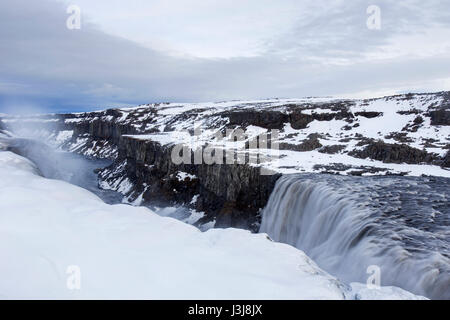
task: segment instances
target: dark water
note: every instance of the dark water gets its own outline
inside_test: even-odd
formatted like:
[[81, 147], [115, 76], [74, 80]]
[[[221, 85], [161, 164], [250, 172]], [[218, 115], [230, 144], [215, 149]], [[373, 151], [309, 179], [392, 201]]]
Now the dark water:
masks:
[[56, 150], [41, 142], [29, 139], [14, 139], [9, 142], [9, 149], [29, 159], [36, 164], [42, 175], [47, 178], [52, 179], [62, 180], [78, 186], [88, 190], [100, 197], [103, 201], [109, 204], [117, 204], [122, 202], [123, 196], [115, 191], [107, 190], [103, 190], [98, 187], [98, 179], [97, 175], [94, 171], [99, 168], [103, 168], [111, 164], [110, 160], [94, 159], [89, 158], [76, 154]]
[[381, 271], [381, 285], [398, 286], [414, 293], [437, 299], [450, 299], [450, 179], [438, 177], [352, 177], [318, 174], [283, 175], [279, 180], [264, 211], [260, 231], [267, 233], [274, 240], [291, 244], [304, 251], [325, 270], [347, 282], [359, 282], [366, 283], [368, 277], [367, 270], [368, 266], [378, 266]]

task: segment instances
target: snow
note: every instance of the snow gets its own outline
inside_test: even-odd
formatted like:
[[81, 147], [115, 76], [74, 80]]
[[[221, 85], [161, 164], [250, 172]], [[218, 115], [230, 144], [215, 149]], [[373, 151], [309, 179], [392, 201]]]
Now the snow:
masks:
[[82, 149], [85, 144], [89, 141], [89, 137], [81, 137], [83, 138], [77, 137], [76, 141], [72, 144], [70, 146], [68, 149], [69, 152], [76, 152], [81, 149]]
[[180, 171], [179, 170], [177, 174], [177, 178], [179, 181], [183, 181], [187, 178], [190, 178], [188, 179], [192, 180], [196, 178], [196, 176], [185, 172]]
[[59, 131], [58, 134], [55, 139], [58, 144], [60, 145], [66, 142], [72, 138], [74, 132], [72, 131], [74, 130], [65, 130], [63, 131]]
[[190, 209], [191, 215], [182, 222], [184, 222], [192, 225], [199, 221], [200, 219], [204, 217], [205, 213], [204, 212], [200, 212], [193, 209]]
[[193, 197], [190, 203], [191, 205], [196, 204], [198, 199], [200, 195], [198, 194], [194, 196]]
[[[0, 151], [0, 298], [5, 299], [327, 299], [380, 298], [411, 299], [417, 297], [400, 289], [382, 288], [375, 294], [361, 285], [348, 287], [323, 271], [302, 252], [290, 246], [270, 241], [266, 235], [235, 229], [213, 229], [203, 232], [194, 227], [174, 219], [159, 216], [147, 208], [124, 205], [107, 205], [91, 192], [61, 181], [46, 179], [39, 175], [36, 166], [28, 160], [10, 152]], [[80, 289], [67, 286], [73, 276], [71, 272], [74, 268], [80, 271]]]
[[315, 110], [310, 109], [302, 111], [303, 114], [309, 114], [307, 115], [315, 114], [332, 113], [336, 113], [333, 110], [329, 109], [319, 109]]
[[203, 225], [199, 226], [200, 230], [205, 231], [206, 231], [215, 227], [216, 221], [217, 220], [215, 220], [202, 224]]
[[79, 123], [83, 121], [84, 121], [84, 119], [80, 117], [81, 118], [73, 118], [67, 119], [66, 118], [65, 123]]
[[[132, 190], [134, 186], [132, 182], [127, 178], [121, 178], [123, 179], [118, 179], [113, 182], [115, 183], [109, 184], [108, 181], [102, 180], [99, 183], [100, 188], [104, 190], [113, 190], [123, 194], [127, 194], [128, 193]], [[124, 203], [128, 203], [128, 199], [124, 199]]]

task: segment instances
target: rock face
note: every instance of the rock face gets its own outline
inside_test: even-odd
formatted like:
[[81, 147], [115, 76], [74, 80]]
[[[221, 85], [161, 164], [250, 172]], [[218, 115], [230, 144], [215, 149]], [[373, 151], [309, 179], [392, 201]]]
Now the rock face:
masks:
[[356, 111], [355, 116], [362, 116], [366, 118], [375, 118], [380, 116], [384, 113], [380, 112], [370, 112], [364, 111], [362, 112], [357, 112]]
[[[353, 105], [353, 102], [344, 100], [333, 104], [327, 103], [322, 103], [312, 109], [300, 109], [293, 106], [290, 107], [290, 114], [289, 121], [293, 129], [305, 129], [308, 125], [310, 123], [315, 120], [320, 121], [344, 120], [350, 123], [353, 122], [354, 117], [353, 113], [349, 111], [349, 107]], [[329, 112], [323, 112], [323, 110], [329, 110]], [[306, 114], [309, 110], [310, 114]]]
[[256, 231], [258, 221], [255, 214], [265, 206], [274, 187], [276, 181], [281, 175], [262, 175], [260, 171], [262, 169], [245, 165], [201, 165], [196, 168], [198, 177], [200, 181], [200, 200], [197, 209], [202, 211], [209, 212], [211, 211], [213, 216], [217, 214], [217, 221], [216, 226], [223, 227], [230, 226], [243, 226], [247, 225]]
[[450, 149], [446, 154], [443, 160], [442, 166], [448, 168], [450, 168]]
[[309, 135], [307, 139], [302, 142], [301, 144], [296, 144], [282, 143], [281, 142], [279, 146], [280, 150], [290, 150], [302, 152], [307, 151], [311, 151], [319, 148], [322, 147], [319, 140], [317, 135], [313, 134]]
[[304, 114], [300, 111], [301, 112], [296, 111], [291, 114], [290, 119], [290, 123], [293, 129], [305, 129], [309, 123], [313, 121], [314, 119], [311, 115], [305, 114]]
[[[320, 121], [340, 120], [345, 119], [350, 122], [354, 115], [347, 109], [351, 102], [346, 101], [333, 104], [320, 104], [319, 110], [323, 109], [328, 110], [328, 107], [331, 112], [313, 112], [318, 106], [314, 106], [314, 109], [307, 109], [299, 108], [296, 105], [288, 106], [288, 113], [279, 111], [253, 109], [242, 111], [225, 112], [221, 114], [224, 117], [229, 118], [229, 125], [237, 125], [241, 127], [246, 127], [250, 125], [261, 127], [267, 129], [282, 129], [286, 123], [290, 123], [293, 129], [303, 129], [307, 127], [309, 123], [315, 120]], [[380, 113], [362, 112], [360, 114], [365, 114], [378, 116]], [[306, 109], [308, 111], [313, 110], [311, 114], [304, 113]]]
[[382, 161], [388, 163], [400, 163], [415, 164], [426, 163], [430, 164], [438, 160], [437, 157], [430, 154], [425, 151], [414, 148], [404, 144], [388, 144], [381, 141], [371, 141], [362, 151], [355, 151], [351, 153], [353, 156], [361, 158], [369, 158]]
[[249, 110], [244, 111], [226, 112], [221, 116], [228, 118], [230, 125], [237, 125], [243, 127], [247, 127], [248, 125], [252, 125], [257, 126], [268, 129], [279, 129], [283, 128], [284, 124], [289, 121], [289, 117], [287, 114], [277, 111], [267, 111]]
[[[60, 129], [61, 130], [73, 131], [73, 139], [84, 137], [88, 140], [83, 143], [80, 150], [75, 150], [80, 153], [85, 153], [90, 150], [95, 153], [90, 156], [96, 156], [105, 158], [115, 159], [117, 155], [117, 148], [119, 145], [122, 135], [139, 133], [136, 127], [131, 125], [118, 123], [117, 120], [119, 116], [114, 112], [117, 110], [106, 110], [106, 114], [109, 120], [102, 119], [98, 116], [90, 115], [94, 119], [87, 121], [73, 121], [80, 118], [66, 118], [64, 123]], [[107, 148], [112, 148], [112, 150], [108, 152]]]
[[[440, 125], [449, 126], [450, 124], [450, 110], [443, 109], [439, 109], [439, 110], [432, 111], [428, 114], [430, 114], [431, 122], [432, 125]], [[449, 108], [450, 108], [450, 106], [446, 107]]]
[[[172, 160], [172, 145], [167, 146], [148, 140], [141, 140], [129, 137], [121, 137], [118, 157], [114, 164], [100, 172], [100, 177], [111, 184], [121, 181], [129, 182], [135, 187], [127, 192], [128, 197], [132, 200], [140, 196], [145, 202], [153, 204], [183, 203], [208, 214], [198, 223], [202, 223], [216, 219], [216, 227], [239, 227], [257, 231], [259, 219], [257, 215], [260, 209], [264, 207], [276, 182], [280, 175], [262, 175], [260, 169], [246, 164], [216, 164], [212, 165], [202, 164], [184, 164], [176, 165]], [[180, 176], [182, 172], [186, 177]]]

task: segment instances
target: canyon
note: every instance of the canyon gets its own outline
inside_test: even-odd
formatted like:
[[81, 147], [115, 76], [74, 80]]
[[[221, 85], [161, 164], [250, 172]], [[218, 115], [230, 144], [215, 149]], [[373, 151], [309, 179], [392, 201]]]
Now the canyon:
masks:
[[[101, 187], [122, 193], [127, 202], [141, 204], [183, 204], [204, 215], [199, 224], [214, 222], [217, 227], [240, 227], [257, 231], [261, 220], [260, 211], [266, 204], [276, 182], [282, 174], [310, 172], [351, 175], [437, 175], [448, 176], [450, 140], [449, 91], [430, 94], [409, 94], [379, 98], [357, 100], [324, 98], [278, 99], [208, 103], [157, 103], [128, 108], [117, 108], [94, 112], [63, 114], [37, 115], [29, 117], [3, 116], [3, 126], [8, 130], [41, 139], [68, 151], [96, 158], [113, 160], [112, 165], [98, 171]], [[249, 157], [259, 155], [260, 163], [228, 164], [175, 164], [171, 156], [172, 147], [179, 144], [191, 145], [194, 138], [195, 147], [219, 148]], [[272, 143], [270, 130], [278, 130], [279, 153], [272, 157], [265, 148], [251, 149], [251, 142], [263, 134], [268, 135], [268, 145]], [[243, 141], [235, 141], [225, 133], [243, 129], [247, 138]], [[195, 137], [193, 131], [201, 127], [201, 134]], [[218, 132], [225, 136], [224, 141], [216, 138]], [[261, 174], [266, 168], [271, 174]], [[195, 156], [192, 150], [191, 159]]]

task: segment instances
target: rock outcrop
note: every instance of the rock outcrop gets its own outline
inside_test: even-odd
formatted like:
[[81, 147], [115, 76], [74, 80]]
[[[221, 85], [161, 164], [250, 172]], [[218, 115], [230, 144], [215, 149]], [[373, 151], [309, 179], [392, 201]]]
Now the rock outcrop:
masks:
[[313, 121], [314, 119], [311, 115], [305, 114], [304, 114], [300, 111], [295, 111], [297, 112], [293, 112], [290, 116], [290, 123], [293, 129], [305, 129], [309, 123]]
[[442, 166], [448, 168], [450, 168], [450, 149], [446, 154], [443, 159]]
[[382, 141], [372, 141], [363, 150], [350, 152], [350, 154], [356, 157], [363, 158], [369, 158], [382, 161], [386, 163], [400, 163], [415, 164], [426, 163], [430, 164], [438, 161], [439, 157], [433, 154], [428, 153], [428, 152], [411, 147], [405, 144], [389, 144]]
[[277, 111], [245, 110], [247, 111], [242, 111], [226, 112], [222, 113], [222, 117], [225, 117], [229, 119], [229, 125], [237, 125], [244, 128], [250, 125], [252, 125], [268, 129], [279, 129], [283, 128], [284, 124], [289, 121], [289, 117], [287, 114]]
[[259, 210], [265, 206], [276, 181], [280, 175], [261, 175], [261, 167], [256, 167], [245, 164], [215, 164], [211, 165], [203, 164], [174, 164], [171, 156], [173, 145], [164, 146], [151, 140], [141, 140], [130, 137], [121, 137], [118, 157], [114, 164], [100, 172], [100, 177], [112, 185], [120, 181], [133, 184], [133, 188], [126, 193], [131, 202], [140, 196], [145, 203], [157, 205], [183, 203], [207, 214], [199, 223], [202, 223], [216, 219], [216, 227], [240, 227], [257, 231], [259, 219], [258, 214]]
[[298, 144], [280, 143], [279, 148], [281, 150], [289, 150], [302, 152], [307, 151], [311, 151], [319, 148], [322, 147], [317, 134], [310, 134], [306, 140], [305, 140], [300, 144]]
[[355, 116], [360, 116], [371, 119], [371, 118], [375, 118], [380, 116], [384, 113], [380, 112], [374, 112], [363, 111], [361, 112], [357, 112], [356, 111]]
[[431, 119], [431, 125], [439, 125], [450, 126], [450, 105], [446, 107], [448, 108], [446, 109], [441, 109], [433, 111], [432, 110], [429, 114]]

